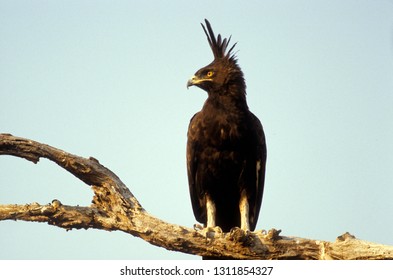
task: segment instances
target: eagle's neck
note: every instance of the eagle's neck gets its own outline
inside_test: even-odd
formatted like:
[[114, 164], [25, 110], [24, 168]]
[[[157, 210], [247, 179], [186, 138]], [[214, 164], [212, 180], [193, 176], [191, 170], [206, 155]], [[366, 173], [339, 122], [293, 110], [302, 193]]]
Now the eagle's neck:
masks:
[[222, 111], [243, 112], [248, 111], [248, 106], [246, 100], [246, 95], [244, 87], [238, 87], [237, 85], [233, 84], [215, 91], [216, 90], [210, 90], [208, 93], [208, 97], [205, 103], [204, 108], [205, 109], [216, 111]]

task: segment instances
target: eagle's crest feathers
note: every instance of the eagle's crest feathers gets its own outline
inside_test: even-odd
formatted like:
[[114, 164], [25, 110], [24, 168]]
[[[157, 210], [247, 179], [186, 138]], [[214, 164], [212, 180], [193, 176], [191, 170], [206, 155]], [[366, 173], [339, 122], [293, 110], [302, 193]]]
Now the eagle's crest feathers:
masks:
[[221, 34], [218, 34], [217, 39], [216, 38], [211, 26], [208, 20], [206, 18], [205, 20], [206, 28], [201, 22], [201, 25], [207, 37], [208, 41], [213, 53], [216, 60], [227, 60], [230, 62], [236, 63], [236, 55], [232, 53], [233, 50], [237, 43], [233, 44], [233, 46], [228, 50], [230, 51], [226, 52], [227, 49], [231, 39], [231, 35], [228, 39], [226, 38], [222, 39]]

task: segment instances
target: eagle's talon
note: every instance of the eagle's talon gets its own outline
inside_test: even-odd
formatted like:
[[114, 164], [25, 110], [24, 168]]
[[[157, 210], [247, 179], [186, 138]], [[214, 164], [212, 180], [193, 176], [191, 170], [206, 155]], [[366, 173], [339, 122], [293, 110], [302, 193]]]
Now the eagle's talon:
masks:
[[229, 237], [230, 239], [235, 241], [242, 242], [246, 241], [248, 238], [249, 236], [250, 238], [251, 231], [247, 230], [244, 230], [238, 227], [235, 227], [230, 230]]
[[194, 224], [193, 226], [194, 230], [199, 231], [203, 230], [204, 227], [200, 224]]
[[238, 227], [233, 227], [232, 229], [231, 227], [229, 234], [232, 235], [235, 233], [237, 233], [235, 232], [241, 229]]
[[259, 232], [263, 235], [266, 236], [268, 234], [267, 230], [263, 229]]
[[221, 236], [223, 233], [222, 229], [220, 227], [216, 226], [217, 227], [209, 227], [201, 228], [198, 232], [205, 237], [209, 239], [212, 239], [218, 236]]
[[214, 232], [220, 234], [224, 233], [223, 232], [223, 231], [219, 226], [215, 226], [213, 229]]

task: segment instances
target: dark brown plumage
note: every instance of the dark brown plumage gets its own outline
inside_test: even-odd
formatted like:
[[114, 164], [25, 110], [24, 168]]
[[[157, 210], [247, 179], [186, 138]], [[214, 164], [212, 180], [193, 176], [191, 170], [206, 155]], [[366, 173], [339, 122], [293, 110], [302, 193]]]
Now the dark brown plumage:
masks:
[[225, 233], [236, 227], [253, 231], [256, 225], [261, 205], [264, 185], [266, 158], [266, 149], [265, 138], [262, 126], [257, 117], [249, 111], [246, 99], [246, 87], [244, 78], [235, 56], [232, 52], [235, 44], [227, 51], [231, 37], [222, 39], [220, 34], [216, 38], [209, 22], [205, 20], [206, 28], [202, 23], [202, 26], [214, 55], [213, 62], [197, 71], [193, 77], [188, 81], [187, 86], [196, 86], [206, 91], [209, 95], [201, 111], [195, 114], [190, 122], [188, 130], [187, 153], [187, 166], [190, 195], [195, 218], [206, 227], [212, 227], [219, 226]]

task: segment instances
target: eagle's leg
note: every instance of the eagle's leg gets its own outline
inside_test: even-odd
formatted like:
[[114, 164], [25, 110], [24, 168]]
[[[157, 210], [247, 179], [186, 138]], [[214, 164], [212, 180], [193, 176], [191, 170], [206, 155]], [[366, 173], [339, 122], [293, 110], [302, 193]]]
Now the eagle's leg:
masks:
[[241, 229], [245, 231], [249, 231], [250, 230], [249, 217], [249, 205], [246, 193], [247, 192], [243, 191], [240, 198], [239, 205], [240, 215]]
[[214, 228], [216, 225], [216, 207], [214, 201], [213, 202], [209, 195], [207, 195], [206, 198], [206, 205], [207, 223], [207, 228]]
[[199, 232], [203, 235], [208, 238], [213, 238], [217, 235], [216, 234], [220, 235], [223, 233], [221, 228], [217, 226], [216, 225], [216, 207], [214, 202], [210, 197], [209, 195], [206, 195], [206, 217], [207, 215], [206, 227], [200, 230]]
[[240, 229], [239, 227], [235, 227], [231, 229], [230, 234], [231, 239], [240, 242], [246, 242], [248, 239], [250, 232], [249, 208], [249, 203], [247, 198], [246, 191], [242, 191], [239, 202], [240, 218]]

